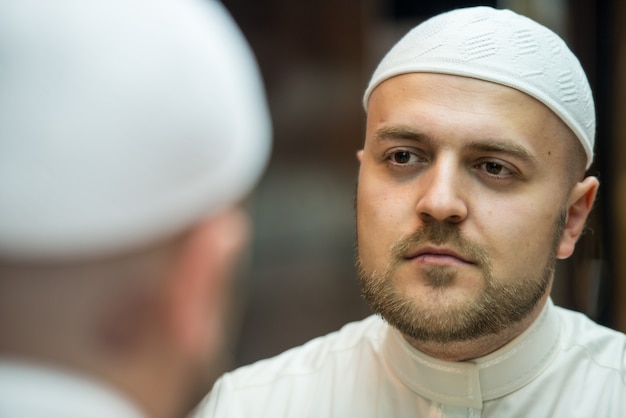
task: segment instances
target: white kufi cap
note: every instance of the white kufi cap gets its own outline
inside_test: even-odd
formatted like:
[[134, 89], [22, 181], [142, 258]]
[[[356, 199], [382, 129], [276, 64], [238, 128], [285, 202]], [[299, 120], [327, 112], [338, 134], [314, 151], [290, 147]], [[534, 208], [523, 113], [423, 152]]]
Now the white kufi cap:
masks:
[[592, 164], [595, 133], [595, 112], [592, 94], [587, 78], [578, 60], [560, 37], [550, 30], [530, 19], [508, 10], [498, 10], [487, 7], [475, 7], [456, 10], [438, 15], [417, 26], [401, 39], [387, 54], [376, 69], [364, 95], [363, 103], [366, 109], [370, 94], [381, 83], [387, 79], [402, 74], [420, 72], [440, 73], [470, 77], [500, 84], [517, 89], [539, 100], [560, 117], [579, 139], [587, 155], [587, 168]]
[[94, 256], [135, 248], [179, 233], [202, 219], [240, 200], [257, 182], [267, 162], [270, 150], [271, 126], [261, 78], [252, 53], [236, 25], [220, 3], [210, 0], [15, 0], [0, 4], [0, 209], [0, 258], [55, 259]]

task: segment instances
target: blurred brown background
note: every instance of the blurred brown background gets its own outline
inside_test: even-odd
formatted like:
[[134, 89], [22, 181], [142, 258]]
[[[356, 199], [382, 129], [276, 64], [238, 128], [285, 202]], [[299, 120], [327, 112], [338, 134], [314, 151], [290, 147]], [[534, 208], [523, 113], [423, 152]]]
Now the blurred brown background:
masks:
[[626, 13], [626, 2], [606, 0], [496, 1], [491, 2], [406, 0], [223, 0], [245, 34], [257, 56], [265, 81], [274, 122], [275, 142], [272, 160], [265, 176], [249, 204], [257, 227], [252, 250], [240, 273], [237, 301], [231, 320], [231, 340], [222, 371], [269, 356], [336, 329], [347, 322], [365, 317], [370, 311], [361, 299], [354, 269], [354, 237], [353, 202], [357, 171], [355, 153], [362, 144], [365, 117], [360, 96], [381, 55], [412, 26], [432, 15], [458, 6], [485, 5], [511, 8], [540, 21], [562, 35], [581, 60], [594, 90], [598, 116], [597, 158], [591, 172], [601, 179], [600, 197], [590, 223], [590, 231], [582, 239], [573, 258], [560, 264], [553, 294], [556, 303], [584, 312], [599, 322], [626, 332], [626, 239], [626, 166], [622, 161], [626, 153]]

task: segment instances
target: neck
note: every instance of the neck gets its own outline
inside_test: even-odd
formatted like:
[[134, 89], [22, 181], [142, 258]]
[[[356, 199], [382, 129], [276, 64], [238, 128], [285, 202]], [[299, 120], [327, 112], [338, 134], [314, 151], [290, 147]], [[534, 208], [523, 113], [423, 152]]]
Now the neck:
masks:
[[415, 339], [405, 334], [403, 336], [413, 347], [427, 355], [440, 360], [454, 362], [467, 361], [485, 356], [497, 350], [507, 344], [525, 331], [535, 321], [542, 311], [549, 297], [549, 293], [546, 293], [531, 312], [522, 320], [510, 327], [496, 334], [492, 334], [476, 338], [476, 339], [444, 343], [429, 341], [423, 341]]

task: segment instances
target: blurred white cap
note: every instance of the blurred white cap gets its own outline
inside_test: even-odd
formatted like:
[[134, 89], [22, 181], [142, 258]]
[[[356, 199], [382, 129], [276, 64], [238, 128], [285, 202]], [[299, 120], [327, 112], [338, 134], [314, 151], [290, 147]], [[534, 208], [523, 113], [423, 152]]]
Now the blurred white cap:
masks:
[[243, 198], [255, 185], [264, 169], [270, 154], [271, 124], [261, 79], [254, 57], [238, 28], [220, 3], [210, 0], [17, 0], [0, 2], [0, 257], [25, 259], [72, 258], [103, 255], [142, 246], [177, 233]]
[[595, 136], [595, 108], [591, 90], [585, 74], [578, 60], [559, 36], [547, 28], [528, 18], [508, 10], [499, 10], [482, 6], [454, 10], [431, 18], [416, 27], [403, 37], [387, 54], [376, 69], [364, 94], [363, 103], [366, 110], [371, 92], [383, 81], [401, 74], [420, 72], [438, 73], [471, 77], [500, 84], [517, 89], [539, 100], [560, 117], [579, 139], [587, 155], [587, 168], [592, 164]]

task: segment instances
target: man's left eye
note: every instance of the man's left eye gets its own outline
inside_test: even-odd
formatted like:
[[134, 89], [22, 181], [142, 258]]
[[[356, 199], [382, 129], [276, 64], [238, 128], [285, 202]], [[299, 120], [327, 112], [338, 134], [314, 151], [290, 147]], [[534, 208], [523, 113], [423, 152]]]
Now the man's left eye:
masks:
[[492, 161], [488, 161], [478, 164], [478, 168], [482, 170], [487, 174], [491, 176], [508, 176], [514, 174], [511, 170], [504, 165], [497, 162]]
[[489, 162], [485, 163], [485, 170], [490, 174], [497, 175], [501, 174], [504, 169], [504, 167], [500, 164], [493, 162]]

